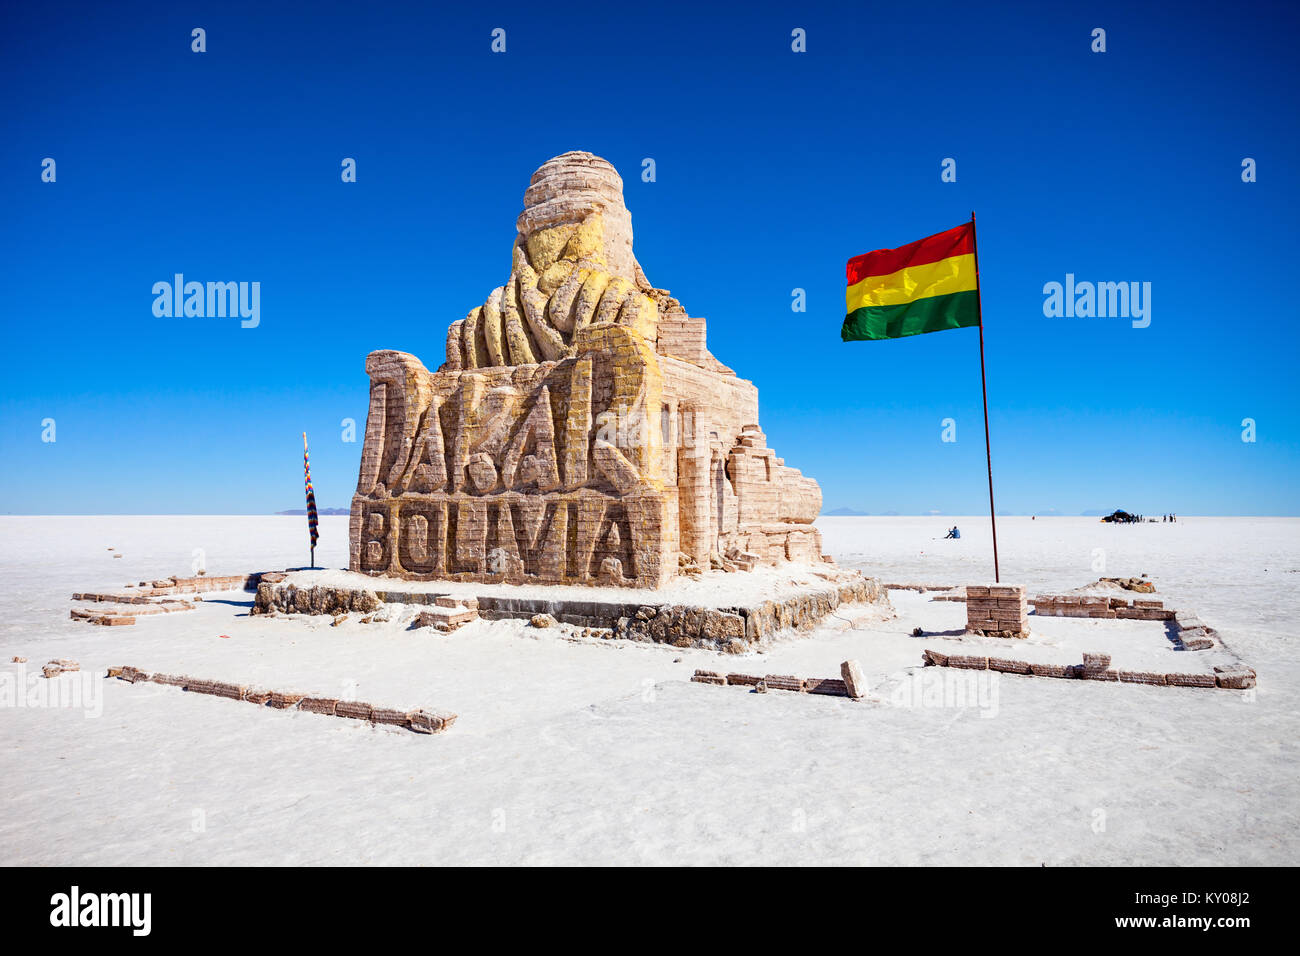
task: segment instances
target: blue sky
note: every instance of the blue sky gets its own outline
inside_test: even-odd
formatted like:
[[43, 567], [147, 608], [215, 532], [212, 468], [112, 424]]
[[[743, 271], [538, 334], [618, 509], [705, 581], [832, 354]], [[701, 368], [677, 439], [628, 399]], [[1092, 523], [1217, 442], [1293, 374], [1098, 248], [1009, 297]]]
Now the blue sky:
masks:
[[[762, 423], [776, 452], [822, 482], [826, 508], [967, 514], [988, 510], [976, 330], [969, 329], [883, 342], [840, 343], [846, 258], [946, 229], [978, 212], [997, 510], [1024, 514], [1120, 507], [1148, 513], [1300, 514], [1295, 264], [1298, 259], [1296, 13], [1290, 5], [966, 4], [611, 5], [579, 14], [573, 6], [205, 3], [5, 5], [0, 40], [0, 281], [5, 346], [0, 408], [0, 513], [260, 513], [302, 506], [300, 432], [308, 431], [320, 506], [349, 504], [362, 446], [342, 441], [342, 419], [365, 425], [368, 351], [392, 347], [440, 364], [446, 328], [508, 277], [515, 220], [530, 173], [548, 157], [573, 148], [602, 154], [622, 171], [640, 259], [650, 279], [708, 320], [711, 351], [760, 388]], [[155, 318], [151, 285], [180, 272], [192, 279], [261, 282], [261, 325], [244, 330], [235, 319]], [[1077, 279], [1152, 283], [1152, 325], [1137, 330], [1124, 318], [1044, 318], [1043, 283]], [[340, 182], [341, 158], [357, 158], [358, 182]], [[507, 53], [490, 52], [492, 28], [507, 29]], [[191, 28], [207, 30], [207, 53], [191, 53]], [[943, 158], [957, 159], [957, 183], [940, 182]], [[1241, 182], [1242, 158], [1257, 160], [1258, 182]], [[807, 53], [790, 51], [793, 28], [807, 30]], [[1107, 30], [1107, 52], [1090, 52], [1093, 28]], [[41, 182], [42, 158], [57, 160], [57, 182]], [[657, 182], [640, 181], [642, 158], [656, 160]], [[807, 312], [791, 312], [793, 288], [807, 290]], [[957, 442], [941, 442], [942, 419], [956, 419]], [[1257, 441], [1242, 442], [1242, 419], [1256, 420]], [[56, 442], [41, 441], [45, 418], [55, 419]]]

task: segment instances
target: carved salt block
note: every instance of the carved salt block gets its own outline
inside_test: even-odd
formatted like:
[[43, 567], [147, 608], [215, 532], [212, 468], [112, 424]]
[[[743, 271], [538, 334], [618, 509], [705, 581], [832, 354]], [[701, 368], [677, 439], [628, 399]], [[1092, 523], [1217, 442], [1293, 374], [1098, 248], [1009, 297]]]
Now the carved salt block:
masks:
[[1104, 671], [1109, 667], [1112, 657], [1108, 654], [1097, 652], [1084, 652], [1082, 656], [1084, 670], [1089, 672], [1094, 671]]
[[1143, 671], [1120, 670], [1117, 677], [1120, 682], [1156, 685], [1166, 685], [1165, 674]]
[[369, 703], [354, 701], [345, 701], [339, 700], [335, 708], [335, 716], [355, 719], [370, 720], [373, 713], [373, 708]]
[[389, 708], [376, 707], [372, 709], [370, 719], [373, 723], [386, 725], [407, 726], [409, 719], [406, 711]]
[[209, 693], [215, 696], [223, 697], [228, 699], [241, 700], [247, 690], [246, 686], [223, 682], [211, 682]]
[[839, 696], [849, 696], [845, 680], [836, 678], [805, 678], [805, 693]]
[[456, 605], [451, 607], [439, 606], [433, 606], [419, 613], [412, 624], [413, 628], [431, 626], [442, 631], [449, 631], [478, 618], [478, 611]]
[[1232, 689], [1249, 689], [1256, 687], [1256, 672], [1250, 667], [1243, 665], [1221, 665], [1214, 668], [1217, 687]]
[[1167, 673], [1165, 677], [1166, 683], [1173, 686], [1214, 688], [1217, 684], [1216, 676], [1212, 674], [1194, 673]]
[[726, 676], [719, 672], [704, 670], [696, 670], [690, 681], [692, 682], [719, 685], [726, 685], [728, 682]]
[[417, 710], [406, 713], [407, 724], [411, 730], [419, 733], [430, 734], [443, 732], [451, 726], [457, 718], [457, 714], [441, 711], [431, 711]]
[[1093, 680], [1108, 681], [1113, 682], [1118, 680], [1118, 671], [1113, 669], [1091, 669], [1084, 668], [1081, 675], [1086, 679]]
[[855, 699], [865, 697], [868, 691], [867, 681], [861, 665], [855, 660], [846, 660], [841, 663], [840, 668], [841, 676], [847, 695]]
[[1035, 676], [1049, 677], [1054, 678], [1066, 678], [1070, 676], [1069, 670], [1066, 665], [1047, 663], [1030, 663], [1030, 673]]
[[763, 681], [767, 689], [783, 690], [801, 692], [805, 691], [805, 683], [803, 679], [792, 675], [769, 675], [765, 676]]

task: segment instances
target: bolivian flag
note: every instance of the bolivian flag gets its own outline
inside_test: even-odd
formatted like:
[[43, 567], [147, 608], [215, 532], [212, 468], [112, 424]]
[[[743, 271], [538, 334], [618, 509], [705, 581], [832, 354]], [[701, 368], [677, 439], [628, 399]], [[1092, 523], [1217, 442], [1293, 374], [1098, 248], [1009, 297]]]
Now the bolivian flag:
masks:
[[895, 249], [876, 250], [850, 259], [847, 264], [847, 312], [842, 329], [842, 341], [884, 339], [979, 325], [978, 281], [975, 259], [974, 222], [968, 223]]

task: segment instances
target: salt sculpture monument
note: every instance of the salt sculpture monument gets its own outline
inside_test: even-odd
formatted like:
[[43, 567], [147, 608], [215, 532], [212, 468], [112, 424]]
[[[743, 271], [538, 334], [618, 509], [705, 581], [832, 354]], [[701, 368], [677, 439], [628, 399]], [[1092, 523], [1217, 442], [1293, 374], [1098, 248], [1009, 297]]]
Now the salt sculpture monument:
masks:
[[717, 360], [707, 349], [705, 319], [689, 316], [669, 291], [651, 286], [633, 252], [631, 218], [623, 200], [621, 179], [612, 164], [587, 152], [569, 152], [546, 161], [532, 176], [519, 217], [510, 278], [447, 331], [445, 363], [432, 373], [414, 355], [386, 349], [369, 354], [370, 399], [359, 478], [350, 516], [350, 570], [398, 578], [659, 588], [690, 565], [745, 569], [782, 562], [822, 562], [821, 535], [812, 525], [821, 507], [821, 488], [770, 450], [758, 425], [758, 389]]

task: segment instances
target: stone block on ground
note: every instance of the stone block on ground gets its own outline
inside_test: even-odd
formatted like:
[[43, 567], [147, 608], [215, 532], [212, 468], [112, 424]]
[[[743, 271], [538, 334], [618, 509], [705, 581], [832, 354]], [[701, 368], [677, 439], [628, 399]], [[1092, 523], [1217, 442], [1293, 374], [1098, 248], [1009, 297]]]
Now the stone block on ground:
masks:
[[1120, 670], [1118, 674], [1118, 681], [1128, 683], [1137, 683], [1162, 686], [1166, 684], [1165, 674], [1146, 671]]
[[373, 708], [369, 703], [356, 701], [345, 701], [341, 700], [336, 702], [335, 716], [354, 719], [371, 720]]
[[726, 685], [728, 682], [726, 676], [719, 672], [706, 670], [697, 669], [691, 679], [692, 682], [717, 685]]
[[1166, 673], [1165, 678], [1167, 684], [1174, 686], [1212, 688], [1216, 686], [1216, 675], [1207, 673]]
[[805, 688], [804, 679], [791, 675], [770, 675], [765, 675], [763, 682], [768, 690], [781, 690], [803, 692]]
[[407, 723], [410, 729], [418, 733], [431, 734], [443, 732], [451, 726], [457, 718], [456, 714], [443, 711], [434, 711], [416, 710], [406, 713]]
[[841, 679], [844, 685], [847, 696], [857, 699], [867, 696], [868, 690], [867, 681], [863, 670], [859, 662], [855, 660], [846, 660], [841, 663], [840, 667]]
[[845, 680], [837, 678], [805, 678], [805, 693], [838, 696], [849, 696]]
[[1230, 689], [1248, 689], [1256, 687], [1256, 671], [1245, 665], [1238, 664], [1234, 665], [1222, 665], [1214, 667], [1216, 683], [1218, 687]]

